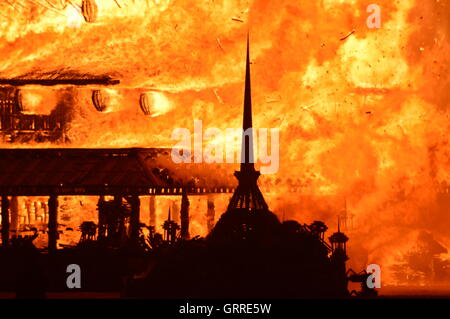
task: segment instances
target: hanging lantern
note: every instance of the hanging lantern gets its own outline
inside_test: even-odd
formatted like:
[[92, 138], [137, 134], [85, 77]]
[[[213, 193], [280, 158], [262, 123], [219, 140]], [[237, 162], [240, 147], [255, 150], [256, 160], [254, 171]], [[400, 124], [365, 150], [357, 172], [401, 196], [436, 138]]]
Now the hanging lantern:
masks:
[[142, 93], [140, 96], [140, 107], [143, 113], [148, 116], [149, 115], [151, 114], [150, 109], [151, 109], [150, 104], [149, 97], [147, 93]]
[[98, 8], [96, 3], [95, 0], [83, 0], [82, 5], [81, 7], [83, 16], [86, 22], [91, 23], [95, 22], [97, 18]]
[[99, 90], [94, 90], [92, 94], [92, 100], [94, 105], [97, 110], [97, 111], [102, 112], [107, 108], [106, 100], [101, 91]]
[[14, 94], [14, 103], [17, 109], [17, 111], [22, 112], [23, 110], [22, 98], [22, 94], [20, 89], [17, 89]]

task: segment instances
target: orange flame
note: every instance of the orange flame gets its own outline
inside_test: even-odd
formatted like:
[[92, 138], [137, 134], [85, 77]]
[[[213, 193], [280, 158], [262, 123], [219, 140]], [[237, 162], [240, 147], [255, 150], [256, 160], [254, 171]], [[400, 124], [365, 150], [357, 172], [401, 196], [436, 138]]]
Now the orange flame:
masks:
[[[283, 1], [219, 1], [169, 0], [123, 1], [118, 4], [114, 1], [98, 1], [98, 15], [95, 23], [86, 23], [80, 11], [81, 1], [72, 1], [63, 8], [31, 4], [1, 4], [0, 27], [0, 77], [50, 77], [55, 74], [69, 76], [109, 74], [122, 82], [110, 92], [118, 102], [107, 113], [98, 113], [91, 104], [91, 88], [74, 88], [73, 118], [67, 133], [69, 146], [88, 147], [172, 146], [171, 131], [178, 126], [193, 130], [193, 119], [201, 119], [205, 127], [240, 127], [243, 89], [246, 31], [251, 27], [252, 67], [255, 127], [281, 128], [280, 172], [275, 176], [262, 176], [261, 183], [271, 209], [282, 218], [294, 218], [304, 222], [323, 220], [333, 228], [347, 201], [347, 216], [354, 215], [349, 244], [350, 266], [360, 269], [371, 263], [379, 263], [384, 271], [384, 283], [400, 283], [393, 268], [420, 243], [420, 232], [433, 234], [433, 240], [450, 248], [450, 218], [445, 213], [450, 209], [450, 200], [437, 188], [450, 184], [450, 123], [449, 119], [450, 31], [448, 24], [449, 0], [381, 0], [377, 2], [382, 10], [382, 28], [370, 30], [366, 24], [368, 2], [363, 0]], [[139, 108], [139, 97], [142, 92], [152, 92], [156, 117], [145, 117]], [[46, 95], [28, 95], [27, 103], [43, 113], [48, 113], [52, 104]], [[201, 235], [205, 233], [205, 224], [194, 220], [193, 225]], [[438, 253], [440, 260], [448, 259], [448, 254]]]

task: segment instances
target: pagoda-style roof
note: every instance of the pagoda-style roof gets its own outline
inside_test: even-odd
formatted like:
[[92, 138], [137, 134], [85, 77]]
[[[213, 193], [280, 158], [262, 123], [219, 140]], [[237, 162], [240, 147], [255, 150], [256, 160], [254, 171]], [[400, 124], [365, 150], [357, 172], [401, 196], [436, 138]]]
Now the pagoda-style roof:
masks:
[[127, 195], [177, 195], [185, 191], [189, 194], [224, 193], [233, 191], [236, 183], [229, 175], [229, 168], [216, 164], [175, 164], [171, 158], [171, 150], [162, 148], [128, 148], [126, 149], [0, 149], [0, 195], [32, 196], [61, 195], [112, 195], [116, 194]]
[[343, 233], [339, 231], [337, 232], [336, 232], [329, 237], [329, 241], [333, 243], [333, 242], [338, 243], [344, 243], [348, 241], [348, 237]]

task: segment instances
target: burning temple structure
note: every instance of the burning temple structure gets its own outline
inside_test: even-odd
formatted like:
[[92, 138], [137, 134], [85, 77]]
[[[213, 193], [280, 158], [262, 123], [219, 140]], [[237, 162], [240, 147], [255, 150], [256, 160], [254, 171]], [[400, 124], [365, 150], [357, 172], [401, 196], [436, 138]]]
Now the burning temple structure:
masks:
[[[348, 297], [346, 265], [347, 257], [346, 244], [348, 237], [339, 230], [329, 238], [331, 245], [325, 241], [326, 225], [318, 220], [308, 225], [291, 220], [280, 222], [276, 215], [271, 212], [257, 183], [260, 174], [255, 168], [253, 157], [253, 134], [249, 39], [247, 49], [241, 157], [240, 171], [235, 172], [238, 184], [219, 173], [216, 166], [204, 166], [197, 163], [173, 164], [170, 149], [157, 148], [97, 149], [0, 149], [0, 184], [2, 231], [2, 247], [0, 254], [14, 257], [23, 273], [28, 273], [28, 266], [41, 264], [31, 248], [32, 237], [22, 243], [19, 234], [17, 197], [45, 196], [49, 199], [44, 205], [47, 211], [48, 257], [44, 263], [46, 267], [36, 280], [42, 283], [46, 274], [51, 277], [52, 289], [61, 289], [65, 272], [60, 268], [69, 261], [81, 264], [90, 281], [87, 289], [122, 289], [126, 296], [155, 298], [268, 297]], [[98, 222], [84, 221], [80, 226], [82, 233], [78, 246], [58, 250], [59, 196], [98, 196]], [[170, 208], [167, 221], [163, 225], [164, 235], [158, 234], [153, 227], [141, 223], [140, 208], [140, 196], [156, 197], [160, 195], [181, 196], [180, 225], [172, 219]], [[190, 238], [189, 225], [189, 195], [208, 195], [207, 223], [210, 231], [206, 238]], [[211, 194], [234, 192], [226, 210], [214, 226], [214, 204]], [[92, 99], [97, 108], [102, 106], [101, 96], [94, 91]], [[8, 104], [9, 110], [17, 103], [17, 90]], [[141, 231], [145, 227], [150, 233], [146, 238]], [[100, 264], [109, 269], [99, 274]]]
[[[121, 206], [124, 199], [131, 206], [129, 222], [130, 226], [130, 237], [137, 237], [140, 223], [139, 212], [139, 196], [176, 195], [182, 197], [184, 202], [188, 201], [187, 195], [197, 195], [232, 192], [234, 185], [213, 178], [205, 170], [192, 175], [190, 180], [179, 177], [178, 170], [182, 171], [189, 170], [189, 164], [171, 165], [170, 149], [0, 149], [0, 192], [2, 200], [2, 241], [5, 246], [8, 242], [10, 237], [10, 220], [17, 221], [17, 209], [9, 203], [16, 201], [18, 196], [48, 196], [48, 231], [49, 249], [54, 251], [57, 247], [58, 205], [58, 196], [70, 196], [74, 195], [93, 196], [99, 196], [99, 207], [103, 207], [104, 197], [111, 196], [115, 198], [116, 206]], [[187, 210], [181, 210], [185, 215], [181, 216], [183, 237], [188, 238], [189, 218]], [[14, 233], [19, 229], [15, 224]], [[101, 213], [99, 208], [99, 222]]]
[[276, 233], [274, 230], [278, 228], [280, 224], [276, 216], [270, 211], [266, 202], [257, 184], [258, 177], [260, 176], [260, 172], [255, 170], [254, 163], [253, 134], [251, 90], [250, 61], [249, 43], [247, 38], [247, 52], [244, 101], [242, 147], [240, 171], [235, 172], [235, 175], [238, 180], [238, 185], [231, 199], [227, 210], [220, 218], [210, 235], [210, 239], [215, 240], [231, 239], [235, 236], [242, 239], [254, 233], [258, 234], [260, 240], [273, 237]]
[[49, 141], [56, 141], [64, 137], [65, 128], [70, 119], [70, 111], [68, 106], [60, 102], [50, 114], [30, 114], [24, 109], [23, 100], [22, 87], [27, 86], [47, 87], [62, 86], [106, 86], [119, 84], [120, 80], [115, 80], [109, 77], [76, 77], [66, 78], [49, 78], [45, 79], [25, 78], [0, 79], [0, 132], [3, 142], [10, 142], [8, 143], [34, 141], [38, 142]]
[[152, 265], [152, 270], [142, 279], [131, 281], [125, 293], [135, 297], [164, 298], [256, 298], [260, 297], [287, 298], [310, 297], [348, 297], [346, 265], [347, 258], [346, 245], [348, 237], [339, 230], [330, 237], [331, 246], [326, 242], [324, 235], [327, 229], [324, 223], [316, 221], [310, 225], [303, 225], [293, 220], [281, 222], [270, 210], [257, 184], [259, 172], [255, 170], [253, 159], [251, 85], [249, 44], [247, 40], [247, 53], [243, 119], [242, 162], [239, 171], [235, 172], [238, 183], [227, 208], [209, 234], [204, 240], [183, 241], [176, 244]]

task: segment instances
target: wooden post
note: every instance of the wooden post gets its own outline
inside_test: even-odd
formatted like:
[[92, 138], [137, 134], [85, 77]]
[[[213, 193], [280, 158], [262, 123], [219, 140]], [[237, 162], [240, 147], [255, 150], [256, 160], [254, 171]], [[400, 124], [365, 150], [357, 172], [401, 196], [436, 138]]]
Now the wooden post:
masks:
[[180, 231], [181, 239], [186, 240], [190, 238], [189, 229], [189, 205], [190, 205], [186, 190], [183, 190], [181, 204], [181, 209], [180, 213], [181, 221], [181, 229]]
[[48, 204], [49, 211], [48, 226], [48, 248], [50, 252], [55, 252], [57, 249], [58, 229], [57, 231], [58, 221], [58, 200], [56, 195], [52, 195], [49, 197]]
[[13, 234], [13, 237], [18, 237], [19, 233], [19, 209], [18, 200], [17, 196], [12, 196], [11, 198], [10, 207], [11, 221], [10, 230]]
[[9, 241], [9, 230], [10, 226], [9, 219], [9, 200], [7, 196], [3, 195], [2, 198], [1, 208], [2, 224], [2, 230], [1, 234], [2, 240], [2, 245], [4, 246], [8, 245]]
[[31, 201], [29, 198], [25, 200], [25, 209], [27, 214], [26, 216], [26, 220], [27, 218], [26, 224], [32, 224], [32, 222], [31, 215], [32, 217], [31, 210], [32, 210], [31, 205]]
[[104, 212], [105, 198], [104, 196], [100, 196], [98, 202], [97, 206], [98, 214], [98, 237], [97, 235], [98, 240], [103, 240], [106, 236], [107, 223]]
[[209, 194], [207, 197], [207, 217], [206, 215], [207, 221], [207, 228], [208, 234], [212, 230], [214, 226], [215, 216], [215, 209], [214, 198], [212, 194]]
[[181, 215], [180, 209], [178, 205], [177, 200], [173, 200], [172, 202], [171, 200], [171, 206], [172, 216], [172, 220], [178, 224], [180, 224], [180, 217], [181, 219], [180, 213]]
[[36, 223], [38, 221], [39, 213], [39, 202], [37, 201], [33, 201], [34, 211], [34, 222]]
[[155, 196], [150, 196], [149, 203], [149, 226], [155, 226], [156, 228], [156, 201]]
[[48, 224], [48, 202], [47, 204], [44, 200], [42, 203], [41, 201], [41, 204], [43, 208], [44, 213], [43, 216], [43, 222], [47, 224]]
[[[124, 221], [125, 222], [123, 218], [119, 218], [118, 223], [119, 223], [118, 228], [117, 226], [110, 223], [108, 223], [107, 228], [107, 237], [109, 241], [112, 241], [114, 245], [120, 245], [125, 242], [126, 239], [128, 234], [127, 235]], [[114, 208], [116, 212], [122, 214], [122, 196], [118, 195], [114, 195]]]
[[130, 226], [130, 239], [133, 241], [137, 241], [139, 237], [140, 219], [140, 201], [139, 196], [135, 195], [131, 197], [130, 203], [131, 207]]

